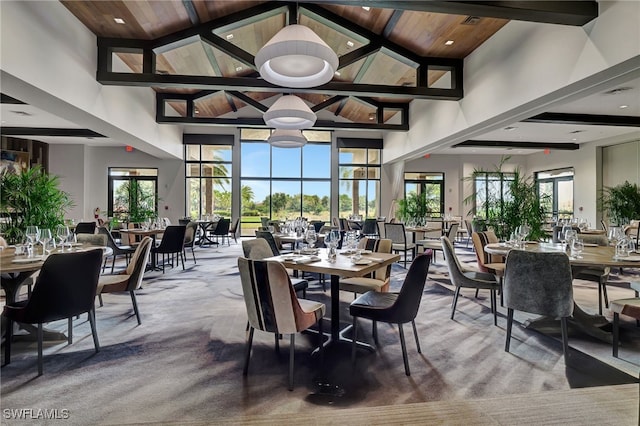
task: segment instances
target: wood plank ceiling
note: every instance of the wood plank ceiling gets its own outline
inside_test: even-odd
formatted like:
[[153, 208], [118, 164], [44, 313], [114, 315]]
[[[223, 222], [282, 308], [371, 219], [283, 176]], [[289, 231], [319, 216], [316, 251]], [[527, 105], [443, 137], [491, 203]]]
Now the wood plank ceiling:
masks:
[[[288, 91], [297, 94], [332, 121], [381, 128], [386, 124], [402, 121], [398, 116], [413, 98], [407, 89], [418, 86], [435, 87], [447, 79], [447, 71], [434, 66], [426, 74], [426, 82], [421, 82], [420, 65], [415, 63], [415, 58], [436, 58], [462, 60], [506, 24], [507, 19], [385, 8], [367, 8], [353, 5], [292, 3], [255, 1], [209, 1], [203, 0], [159, 1], [155, 0], [69, 1], [64, 0], [63, 4], [95, 34], [113, 44], [113, 39], [142, 42], [162, 39], [214, 21], [230, 17], [228, 24], [213, 29], [213, 34], [251, 57], [274, 35], [287, 24], [295, 21], [312, 29], [343, 59], [377, 41], [381, 45], [340, 69], [331, 83], [346, 83], [346, 88], [366, 85], [373, 90], [378, 87], [396, 87], [404, 96], [394, 96], [393, 90], [369, 97], [348, 90], [336, 93], [329, 91]], [[192, 36], [155, 51], [155, 70], [145, 85], [153, 87], [160, 96], [167, 96], [167, 101], [175, 111], [159, 111], [159, 116], [173, 115], [176, 122], [213, 124], [222, 117], [233, 118], [223, 123], [261, 126], [258, 114], [275, 100], [284, 90], [257, 89], [259, 76], [251, 64], [200, 37]], [[165, 76], [193, 76], [231, 79], [238, 77], [254, 79], [256, 88], [246, 87], [242, 90], [212, 87], [204, 93], [202, 87], [191, 87], [187, 84], [154, 84]], [[123, 48], [115, 51], [122, 64], [113, 64], [114, 71], [145, 75], [143, 65], [145, 58], [140, 50]], [[256, 10], [256, 15], [246, 17], [247, 11]], [[236, 23], [230, 18], [244, 17]], [[164, 104], [158, 103], [159, 109], [166, 110]], [[183, 94], [182, 100], [170, 98]]]

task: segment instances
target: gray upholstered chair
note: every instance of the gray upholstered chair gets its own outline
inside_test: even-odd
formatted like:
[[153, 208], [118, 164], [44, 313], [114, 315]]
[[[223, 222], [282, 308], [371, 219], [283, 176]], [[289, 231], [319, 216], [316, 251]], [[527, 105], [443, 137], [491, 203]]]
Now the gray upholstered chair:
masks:
[[558, 252], [530, 252], [519, 250], [511, 250], [507, 256], [503, 288], [505, 305], [508, 311], [505, 351], [509, 351], [514, 310], [537, 314], [554, 318], [560, 318], [563, 348], [563, 353], [566, 361], [568, 354], [567, 318], [572, 315], [574, 306], [571, 269], [568, 256], [564, 253]]
[[197, 222], [189, 221], [184, 226], [186, 227], [185, 232], [183, 248], [183, 258], [186, 257], [186, 249], [189, 248], [191, 249], [193, 258], [195, 264], [197, 263], [195, 255], [194, 247], [196, 243], [196, 236], [198, 228]]
[[407, 261], [407, 252], [412, 252], [412, 261], [416, 253], [416, 247], [415, 243], [409, 241], [408, 242], [404, 224], [400, 223], [385, 223], [385, 237], [392, 240], [392, 250], [396, 253], [403, 252], [404, 256], [404, 266], [406, 269]]
[[[366, 293], [367, 291], [386, 292], [389, 290], [390, 281], [391, 265], [377, 269], [369, 276], [345, 278], [340, 280], [340, 290], [349, 291], [358, 294]], [[391, 253], [392, 247], [392, 242], [388, 239], [382, 239], [370, 238], [364, 237], [359, 244], [359, 248], [370, 250], [379, 253]]]
[[107, 236], [103, 234], [86, 234], [82, 233], [76, 235], [76, 239], [78, 243], [87, 244], [87, 245], [104, 247], [107, 246]]
[[640, 327], [640, 282], [631, 282], [631, 287], [635, 292], [635, 297], [615, 300], [611, 301], [610, 305], [610, 309], [614, 316], [613, 325], [613, 356], [618, 358], [619, 334], [619, 315], [622, 314], [636, 319], [636, 325]]
[[[572, 267], [574, 279], [580, 279], [593, 282], [598, 283], [598, 294], [599, 314], [602, 315], [603, 311], [603, 301], [606, 308], [609, 308], [609, 304], [606, 285], [610, 272], [610, 267], [595, 266], [591, 266], [586, 268], [580, 267]], [[582, 239], [585, 244], [597, 244], [600, 246], [609, 246], [608, 238], [604, 235], [594, 235], [582, 234], [578, 233], [578, 238]]]
[[475, 271], [464, 268], [460, 263], [455, 253], [453, 245], [447, 236], [441, 237], [441, 246], [448, 269], [451, 282], [456, 288], [452, 304], [451, 319], [454, 320], [455, 311], [459, 295], [462, 288], [486, 289], [490, 291], [490, 296], [491, 310], [494, 316], [494, 325], [497, 325], [497, 303], [496, 292], [500, 289], [500, 285], [497, 281], [495, 275], [491, 273]]
[[293, 390], [293, 383], [295, 343], [295, 334], [307, 329], [316, 323], [319, 323], [319, 344], [322, 361], [323, 344], [322, 319], [325, 312], [325, 305], [321, 303], [297, 298], [285, 268], [281, 263], [247, 259], [240, 256], [238, 263], [246, 308], [250, 326], [246, 349], [243, 375], [247, 376], [250, 358], [253, 336], [255, 329], [275, 334], [275, 341], [278, 346], [278, 334], [290, 334], [289, 379], [289, 390]]
[[[428, 239], [418, 240], [416, 243], [417, 246], [421, 246], [425, 249], [431, 249], [433, 254], [432, 262], [435, 262], [436, 258], [436, 251], [442, 250], [442, 241], [438, 238], [426, 238]], [[452, 243], [455, 239], [457, 235], [459, 225], [457, 223], [453, 223], [449, 228], [445, 235], [449, 240]]]

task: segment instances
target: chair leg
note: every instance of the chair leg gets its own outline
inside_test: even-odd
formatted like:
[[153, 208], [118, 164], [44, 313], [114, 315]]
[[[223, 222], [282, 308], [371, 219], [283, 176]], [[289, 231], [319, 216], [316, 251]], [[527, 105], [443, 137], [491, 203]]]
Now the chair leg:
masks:
[[114, 273], [114, 269], [116, 257], [114, 254], [112, 261], [111, 271], [112, 275]]
[[357, 317], [353, 316], [353, 321], [352, 330], [353, 328], [352, 345], [351, 358], [352, 368], [355, 368], [356, 352], [357, 329], [357, 323], [356, 321]]
[[194, 263], [195, 264], [197, 263], [196, 259], [193, 244], [191, 247], [193, 257]]
[[567, 318], [562, 316], [561, 321], [561, 328], [562, 336], [563, 348], [563, 352], [565, 363], [566, 364], [567, 363], [569, 351], [568, 350], [568, 339]]
[[38, 376], [39, 376], [43, 375], [43, 325], [44, 324], [40, 323], [38, 324], [37, 335], [38, 360]]
[[606, 286], [606, 282], [603, 282], [602, 285], [603, 292], [605, 304], [605, 308], [609, 309], [609, 304], [607, 292]]
[[453, 321], [454, 317], [455, 311], [460, 291], [460, 287], [457, 287], [455, 292], [454, 297], [452, 304], [451, 320], [452, 319]]
[[405, 370], [405, 374], [410, 377], [410, 372], [407, 353], [406, 346], [403, 329], [403, 325], [402, 324], [398, 324], [399, 331], [402, 350]]
[[131, 290], [130, 293], [132, 301], [133, 308], [137, 319], [138, 325], [141, 325], [141, 321], [138, 308], [137, 302], [135, 294], [133, 290]]
[[377, 321], [373, 320], [375, 321], [372, 321], [372, 334], [374, 339], [374, 343], [379, 344], [378, 338], [377, 327]]
[[602, 315], [602, 313], [603, 289], [602, 283], [599, 283], [598, 286], [598, 304], [599, 302], [598, 311], [599, 315]]
[[279, 356], [280, 352], [279, 341], [281, 337], [282, 336], [278, 333], [275, 333], [274, 338], [275, 336], [275, 346], [276, 352]]
[[[180, 257], [182, 264], [182, 269], [185, 270], [185, 267], [184, 263], [185, 257], [183, 253], [181, 252], [177, 255]], [[176, 267], [177, 265], [177, 258], [176, 260]]]
[[3, 365], [7, 365], [10, 364], [11, 348], [11, 344], [13, 333], [13, 322], [11, 319], [7, 319], [7, 327], [5, 337], [5, 360]]
[[98, 294], [99, 303], [100, 307], [101, 307], [105, 306], [103, 305], [103, 301], [101, 293]]
[[289, 391], [292, 391], [294, 387], [294, 367], [295, 345], [295, 333], [292, 333], [290, 337], [290, 344], [289, 367]]
[[613, 325], [613, 357], [618, 357], [619, 334], [619, 314], [616, 312], [614, 312]]
[[72, 317], [69, 317], [68, 320], [68, 338], [67, 338], [69, 346], [71, 344], [73, 339], [72, 336], [73, 328]]
[[509, 352], [510, 343], [512, 327], [513, 317], [513, 312], [514, 312], [512, 308], [508, 308], [507, 323], [506, 337], [505, 346], [505, 352]]
[[97, 331], [96, 324], [95, 309], [91, 309], [88, 313], [90, 324], [91, 327], [95, 350], [96, 353], [100, 351], [100, 346]]
[[321, 317], [318, 322], [319, 326], [319, 331], [318, 335], [319, 343], [318, 341], [319, 346], [320, 366], [320, 370], [323, 371], [324, 363], [324, 359], [323, 330], [323, 320]]
[[251, 349], [254, 331], [254, 327], [249, 327], [249, 334], [246, 346], [245, 357], [245, 361], [243, 369], [243, 376], [246, 376], [248, 372]]
[[475, 298], [477, 299], [479, 295], [479, 288], [476, 288], [475, 294]]
[[494, 318], [494, 325], [497, 326], [497, 299], [496, 290], [492, 289], [490, 294], [491, 298], [491, 305]]
[[415, 339], [418, 353], [421, 353], [421, 349], [418, 336], [415, 320], [412, 320], [412, 325]]

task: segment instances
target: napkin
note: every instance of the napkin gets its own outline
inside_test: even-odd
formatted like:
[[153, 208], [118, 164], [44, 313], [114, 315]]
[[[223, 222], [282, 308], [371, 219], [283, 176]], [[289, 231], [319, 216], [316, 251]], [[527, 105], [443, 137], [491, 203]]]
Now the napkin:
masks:
[[377, 262], [379, 263], [384, 261], [385, 260], [381, 258], [371, 257], [367, 257], [367, 259], [373, 261], [373, 262]]
[[321, 260], [321, 258], [317, 256], [305, 256], [295, 260], [295, 263], [300, 264], [304, 264], [309, 263], [316, 262]]

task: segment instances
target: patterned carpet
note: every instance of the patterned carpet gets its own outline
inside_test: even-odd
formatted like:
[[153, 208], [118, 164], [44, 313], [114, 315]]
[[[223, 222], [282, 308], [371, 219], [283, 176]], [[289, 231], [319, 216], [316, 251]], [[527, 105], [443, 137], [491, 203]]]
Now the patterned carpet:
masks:
[[[287, 391], [288, 338], [281, 342], [281, 354], [274, 352], [272, 335], [256, 332], [248, 377], [242, 377], [246, 317], [236, 260], [241, 251], [239, 242], [228, 247], [196, 249], [197, 265], [188, 259], [185, 272], [180, 267], [147, 274], [138, 298], [143, 324], [137, 327], [128, 295], [104, 295], [105, 306], [96, 310], [102, 351], [95, 355], [86, 317], [75, 320], [74, 343], [52, 342], [45, 345], [44, 376], [37, 377], [35, 343], [22, 341], [15, 342], [11, 365], [2, 368], [1, 396], [3, 409], [69, 409], [67, 424], [125, 424], [149, 422], [210, 422], [242, 416], [332, 412], [338, 408], [384, 406], [430, 401], [448, 401], [530, 394], [581, 387], [638, 382], [640, 332], [631, 321], [625, 321], [620, 360], [611, 360], [610, 345], [582, 336], [571, 336], [569, 365], [565, 365], [558, 338], [515, 326], [510, 354], [504, 351], [505, 321], [504, 308], [495, 327], [486, 293], [475, 299], [473, 291], [465, 291], [458, 304], [455, 321], [449, 319], [452, 293], [440, 252], [431, 269], [416, 322], [423, 352], [418, 354], [408, 328], [406, 334], [412, 376], [405, 377], [397, 328], [379, 323], [380, 344], [376, 353], [359, 353], [356, 368], [352, 369], [347, 352], [338, 350], [327, 354], [323, 365], [310, 353], [316, 342], [316, 335], [304, 334], [296, 338], [295, 390]], [[587, 309], [597, 307], [596, 290], [588, 283], [576, 283], [576, 300]], [[329, 295], [313, 280], [307, 298], [329, 304]], [[348, 305], [354, 295], [343, 292], [341, 296], [341, 319], [349, 324]], [[392, 288], [400, 287], [406, 270], [394, 264]], [[359, 338], [371, 342], [371, 327], [364, 321], [360, 322]], [[621, 284], [639, 276], [630, 270], [611, 279]], [[456, 249], [463, 260], [475, 264], [475, 255], [464, 247]], [[629, 290], [612, 287], [610, 297], [630, 297]], [[66, 321], [48, 324], [49, 328], [66, 331]], [[3, 424], [25, 423], [4, 419]], [[318, 381], [332, 385], [319, 388]]]

